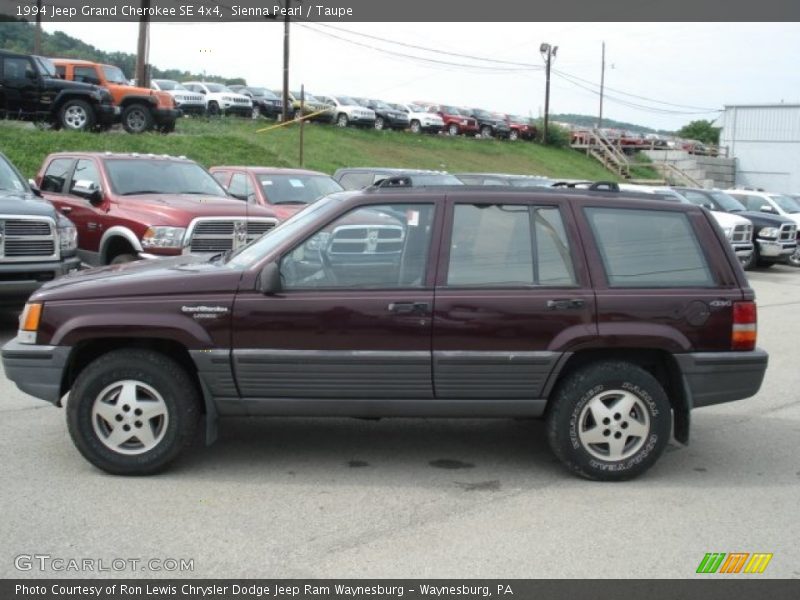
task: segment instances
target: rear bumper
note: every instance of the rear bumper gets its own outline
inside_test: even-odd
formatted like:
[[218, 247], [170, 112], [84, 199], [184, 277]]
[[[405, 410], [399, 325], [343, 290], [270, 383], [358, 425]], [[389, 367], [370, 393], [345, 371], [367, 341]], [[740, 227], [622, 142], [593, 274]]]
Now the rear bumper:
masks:
[[34, 397], [59, 405], [61, 396], [61, 385], [63, 374], [67, 364], [71, 348], [66, 346], [53, 346], [26, 344], [20, 343], [14, 338], [2, 347], [2, 360], [6, 377], [15, 383], [20, 390]]
[[0, 305], [20, 305], [37, 289], [46, 282], [80, 268], [81, 260], [76, 256], [57, 261], [49, 262], [10, 263], [0, 264]]
[[758, 348], [752, 351], [736, 352], [715, 352], [676, 354], [675, 357], [683, 377], [685, 389], [690, 401], [688, 406], [695, 408], [743, 399], [755, 395], [760, 389], [768, 364], [768, 353]]

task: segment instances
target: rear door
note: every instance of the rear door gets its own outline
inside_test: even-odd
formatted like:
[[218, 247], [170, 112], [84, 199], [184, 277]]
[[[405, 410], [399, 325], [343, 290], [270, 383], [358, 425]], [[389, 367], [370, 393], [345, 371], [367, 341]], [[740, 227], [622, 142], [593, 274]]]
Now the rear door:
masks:
[[38, 108], [39, 84], [37, 72], [31, 60], [26, 57], [17, 57], [5, 56], [2, 60], [2, 89], [5, 100], [5, 110], [10, 114], [30, 115], [36, 112]]
[[[581, 252], [570, 240], [578, 239], [570, 213], [559, 198], [532, 199], [529, 195], [503, 193], [489, 188], [486, 192], [463, 199], [448, 200], [436, 288], [433, 351], [434, 386], [437, 399], [535, 400], [543, 397], [548, 377], [563, 352], [574, 348], [596, 333], [594, 318], [595, 301]], [[537, 404], [530, 403], [531, 411], [536, 412]]]

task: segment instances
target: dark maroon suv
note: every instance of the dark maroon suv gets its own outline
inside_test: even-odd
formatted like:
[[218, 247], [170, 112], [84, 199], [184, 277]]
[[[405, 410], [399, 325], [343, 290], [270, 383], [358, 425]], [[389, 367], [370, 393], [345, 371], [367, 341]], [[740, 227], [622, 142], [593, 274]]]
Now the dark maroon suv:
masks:
[[628, 194], [574, 190], [397, 187], [333, 194], [318, 201], [247, 246], [212, 259], [186, 256], [88, 271], [51, 282], [32, 295], [21, 318], [20, 332], [1, 350], [5, 372], [24, 392], [58, 405], [68, 392], [67, 422], [80, 453], [100, 469], [119, 474], [144, 474], [159, 471], [189, 446], [204, 418], [207, 440], [215, 438], [217, 418], [232, 415], [394, 417], [544, 417], [549, 442], [556, 455], [575, 473], [592, 479], [621, 480], [639, 475], [655, 463], [671, 437], [687, 443], [691, 409], [751, 397], [759, 390], [767, 365], [767, 354], [756, 347], [756, 310], [753, 292], [728, 242], [709, 214], [700, 207], [643, 199]]

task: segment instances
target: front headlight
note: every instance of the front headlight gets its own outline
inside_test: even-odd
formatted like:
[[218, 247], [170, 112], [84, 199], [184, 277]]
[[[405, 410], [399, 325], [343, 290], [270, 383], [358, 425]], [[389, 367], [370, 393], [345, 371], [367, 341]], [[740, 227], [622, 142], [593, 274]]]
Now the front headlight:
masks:
[[723, 231], [727, 239], [731, 239], [733, 231], [733, 227], [722, 227]]
[[763, 238], [772, 239], [777, 239], [780, 231], [776, 228], [772, 227], [768, 227], [760, 230], [759, 237]]
[[185, 228], [164, 226], [153, 226], [148, 228], [141, 240], [143, 248], [178, 248], [182, 247], [185, 232]]
[[77, 248], [77, 230], [72, 222], [62, 215], [59, 215], [58, 224], [57, 226], [60, 250], [63, 257], [65, 256], [74, 254]]

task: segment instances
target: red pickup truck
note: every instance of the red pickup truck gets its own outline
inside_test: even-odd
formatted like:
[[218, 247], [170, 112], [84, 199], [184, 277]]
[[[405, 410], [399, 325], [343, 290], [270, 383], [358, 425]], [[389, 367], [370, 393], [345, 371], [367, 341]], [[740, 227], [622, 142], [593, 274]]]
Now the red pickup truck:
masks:
[[102, 265], [128, 262], [139, 259], [186, 254], [214, 254], [236, 249], [272, 229], [279, 222], [272, 210], [235, 199], [201, 166], [187, 158], [150, 155], [76, 152], [51, 154], [44, 162], [35, 182], [43, 195], [74, 223], [78, 231], [78, 256], [89, 265]]

